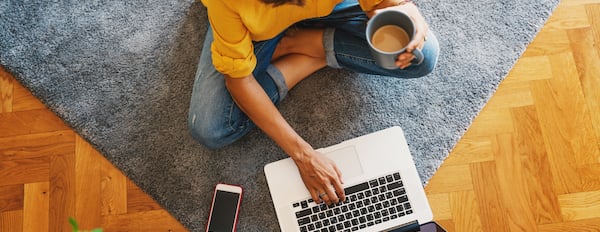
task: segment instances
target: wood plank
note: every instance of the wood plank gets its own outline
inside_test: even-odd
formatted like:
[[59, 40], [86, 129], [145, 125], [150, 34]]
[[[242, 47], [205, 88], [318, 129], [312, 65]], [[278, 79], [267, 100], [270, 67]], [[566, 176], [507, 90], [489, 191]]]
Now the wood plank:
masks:
[[[550, 61], [547, 56], [532, 56], [530, 57], [526, 56], [519, 59], [511, 70], [507, 76], [502, 82], [498, 89], [499, 91], [503, 88], [502, 84], [506, 84], [516, 82], [528, 82], [534, 80], [542, 80], [552, 78], [551, 66]], [[533, 46], [537, 46], [537, 44], [533, 44]]]
[[100, 155], [89, 143], [79, 136], [76, 136], [76, 163], [75, 184], [76, 193], [75, 198], [76, 206], [75, 204], [76, 218], [82, 228], [94, 228], [101, 224], [102, 221], [101, 216], [101, 180], [101, 166], [97, 161], [96, 157]]
[[[594, 40], [591, 28], [582, 28], [580, 29], [576, 29], [568, 30], [568, 34], [571, 45], [579, 79], [587, 107], [590, 114], [591, 122], [597, 138], [600, 138], [600, 91], [598, 91], [600, 88], [600, 54], [596, 52], [593, 45]], [[600, 156], [594, 158], [600, 163]], [[599, 6], [597, 14], [600, 14], [600, 8]], [[600, 43], [600, 39], [596, 42]], [[600, 15], [598, 19], [600, 21]]]
[[530, 205], [526, 179], [525, 178], [518, 147], [512, 134], [498, 134], [493, 144], [496, 163], [496, 175], [500, 178], [498, 183], [501, 190], [502, 188], [501, 200], [504, 206], [506, 217], [510, 231], [531, 231], [536, 228], [535, 220]]
[[0, 212], [0, 231], [5, 232], [20, 232], [24, 231], [23, 228], [23, 210], [15, 210], [17, 211], [12, 211]]
[[58, 117], [48, 110], [43, 109], [41, 110], [23, 111], [0, 114], [0, 137], [5, 137], [39, 133], [57, 131], [70, 129]]
[[519, 142], [518, 147], [522, 157], [523, 175], [527, 177], [525, 185], [528, 191], [530, 205], [535, 219], [536, 223], [541, 224], [553, 223], [562, 221], [562, 219], [558, 205], [558, 200], [552, 186], [547, 184], [552, 182], [552, 172], [550, 169], [550, 165], [540, 126], [538, 122], [537, 112], [534, 106], [511, 109], [515, 120], [515, 124], [517, 129], [516, 138]]
[[128, 213], [127, 208], [128, 207], [127, 200], [128, 193], [127, 190], [127, 178], [114, 166], [102, 156], [95, 156], [97, 162], [101, 164], [101, 215], [120, 214]]
[[74, 154], [74, 147], [75, 133], [70, 130], [62, 130], [64, 131], [59, 131], [35, 134], [31, 134], [9, 137], [0, 138], [0, 160], [8, 160], [32, 158], [55, 155]]
[[568, 221], [572, 221], [584, 219], [588, 219], [595, 218], [600, 216], [600, 191], [596, 191], [592, 192], [582, 192], [570, 194], [560, 195], [558, 197], [559, 202], [563, 217]]
[[456, 231], [464, 232], [477, 231], [483, 231], [482, 228], [479, 215], [480, 209], [476, 199], [474, 191], [460, 191], [456, 192], [450, 192], [450, 201], [452, 210], [454, 226]]
[[132, 213], [145, 211], [149, 211], [158, 210], [162, 209], [160, 205], [155, 201], [147, 194], [130, 180], [127, 180], [127, 209], [128, 213]]
[[[569, 1], [562, 0], [564, 1], [560, 1], [559, 7], [574, 6], [581, 5], [600, 4], [600, 0], [567, 0]], [[593, 22], [595, 22], [591, 20], [589, 20], [587, 21]]]
[[475, 119], [466, 133], [465, 136], [471, 137], [492, 136], [501, 133], [511, 133], [515, 130], [512, 122], [512, 118], [509, 110], [504, 108], [497, 108], [486, 106], [481, 112]]
[[23, 231], [49, 231], [49, 200], [50, 202], [49, 191], [50, 191], [49, 182], [39, 182], [37, 183], [33, 183], [25, 184], [24, 189], [24, 197], [23, 220]]
[[16, 185], [0, 186], [0, 212], [20, 210], [24, 209], [23, 208], [23, 201], [24, 187], [21, 183]]
[[585, 27], [589, 27], [590, 23], [586, 14], [582, 14], [582, 12], [585, 12], [585, 5], [573, 5], [571, 6], [566, 6], [557, 8], [549, 19], [544, 27], [550, 29], [569, 29]]
[[561, 222], [562, 220], [557, 198], [553, 188], [550, 184], [553, 178], [551, 169], [537, 116], [537, 112], [534, 106], [515, 108], [511, 110], [513, 116], [516, 129], [515, 137], [521, 158], [523, 175], [526, 177], [525, 184], [528, 195], [531, 208], [536, 223], [543, 224]]
[[491, 161], [494, 159], [491, 145], [491, 141], [489, 137], [469, 137], [466, 134], [460, 141], [453, 149], [451, 153], [446, 160], [445, 159], [443, 165], [455, 165], [472, 163], [479, 162]]
[[551, 62], [553, 66], [553, 79], [545, 81], [532, 81], [532, 91], [535, 101], [544, 104], [536, 104], [539, 119], [550, 162], [553, 167], [553, 174], [555, 190], [559, 194], [581, 191], [581, 182], [576, 172], [576, 167], [596, 162], [600, 152], [598, 148], [597, 141], [579, 82], [573, 58], [570, 52], [551, 56]]
[[475, 194], [479, 205], [481, 205], [479, 215], [480, 215], [483, 231], [509, 231], [508, 225], [505, 212], [507, 211], [502, 203], [500, 193], [504, 190], [498, 185], [499, 179], [496, 173], [496, 166], [494, 162], [482, 162], [470, 164], [470, 168], [473, 176], [473, 185]]
[[522, 56], [524, 57], [541, 56], [546, 56], [555, 54], [559, 54], [571, 51], [570, 42], [568, 36], [565, 30], [548, 29], [547, 27], [543, 27], [538, 34], [527, 48]]
[[502, 82], [500, 87], [489, 101], [488, 104], [488, 108], [505, 108], [520, 107], [524, 106], [533, 105], [533, 98], [531, 94], [529, 82]]
[[49, 157], [40, 157], [38, 158], [24, 159], [16, 160], [0, 161], [0, 186], [12, 185], [19, 184], [35, 182], [44, 182], [49, 180]]
[[564, 232], [568, 231], [587, 232], [600, 232], [600, 217], [596, 217], [596, 218], [584, 220], [564, 222], [563, 223], [547, 224], [542, 224], [537, 227], [540, 232]]
[[593, 38], [594, 42], [595, 40], [596, 47], [595, 47], [598, 54], [600, 54], [600, 48], [599, 44], [600, 38], [600, 4], [587, 4], [589, 5], [585, 5], [585, 7], [586, 13], [588, 17], [588, 21], [592, 22], [591, 26]]
[[445, 220], [452, 219], [452, 210], [450, 205], [449, 194], [447, 193], [442, 193], [440, 194], [428, 194], [427, 197], [430, 205], [433, 212], [434, 218], [434, 220], [438, 221], [439, 220]]
[[[430, 194], [437, 193], [445, 193], [455, 191], [465, 191], [473, 189], [473, 185], [471, 179], [471, 173], [468, 165], [442, 165], [431, 179], [429, 183], [425, 188], [426, 193]], [[454, 177], [450, 179], [446, 178], [442, 178], [445, 176], [451, 176]]]
[[13, 85], [14, 79], [9, 75], [11, 74], [7, 73], [0, 65], [0, 113], [12, 112], [13, 110], [13, 89], [14, 89]]
[[577, 171], [581, 178], [583, 188], [591, 191], [595, 191], [600, 190], [600, 164], [591, 164], [593, 165], [589, 165], [578, 168]]
[[436, 221], [440, 226], [448, 232], [456, 232], [455, 225], [454, 226], [454, 221], [449, 219], [450, 220], [442, 220]]
[[[50, 215], [51, 220], [49, 225], [50, 231], [68, 231], [71, 227], [68, 221], [69, 217], [73, 217], [76, 216], [75, 206], [76, 202], [75, 198], [76, 194], [75, 184], [75, 155], [73, 150], [72, 153], [67, 155], [55, 155], [51, 156], [50, 165], [50, 181], [51, 185], [50, 190]], [[85, 192], [81, 192], [83, 195]]]
[[172, 216], [163, 210], [154, 210], [152, 211], [146, 211], [135, 213], [116, 215], [108, 215], [103, 217], [102, 228], [106, 231], [187, 231], [187, 229], [179, 225]]
[[15, 82], [13, 93], [13, 112], [19, 111], [23, 111], [41, 109], [45, 109], [46, 107], [41, 101], [34, 96], [32, 94], [30, 91], [17, 82]]

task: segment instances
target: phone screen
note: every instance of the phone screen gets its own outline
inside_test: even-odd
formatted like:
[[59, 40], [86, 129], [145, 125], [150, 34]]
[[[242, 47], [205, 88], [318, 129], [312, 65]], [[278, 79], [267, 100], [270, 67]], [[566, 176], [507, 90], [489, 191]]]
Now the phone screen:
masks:
[[217, 190], [214, 201], [212, 212], [210, 219], [208, 231], [211, 232], [232, 232], [235, 224], [238, 202], [240, 197], [240, 193], [235, 193]]

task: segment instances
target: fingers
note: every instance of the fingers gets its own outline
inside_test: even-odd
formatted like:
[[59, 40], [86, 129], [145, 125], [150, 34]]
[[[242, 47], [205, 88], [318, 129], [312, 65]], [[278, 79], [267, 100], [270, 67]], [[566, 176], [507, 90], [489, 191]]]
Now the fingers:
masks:
[[337, 175], [337, 179], [334, 185], [335, 190], [337, 193], [340, 200], [341, 201], [345, 201], [346, 199], [344, 190], [342, 185], [343, 183], [342, 174], [340, 170], [338, 169], [336, 165], [334, 165], [334, 170], [336, 171]]
[[318, 203], [319, 205], [321, 202], [321, 198], [319, 196], [319, 192], [317, 190], [313, 189], [309, 190], [309, 191], [314, 202]]

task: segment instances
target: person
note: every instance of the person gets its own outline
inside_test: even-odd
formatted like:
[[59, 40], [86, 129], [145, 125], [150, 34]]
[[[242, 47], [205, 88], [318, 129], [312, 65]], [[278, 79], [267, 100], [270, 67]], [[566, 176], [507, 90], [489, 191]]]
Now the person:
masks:
[[[313, 73], [325, 67], [342, 68], [362, 73], [404, 78], [424, 77], [434, 69], [439, 51], [438, 41], [415, 4], [407, 0], [201, 0], [208, 12], [209, 25], [199, 62], [189, 108], [189, 126], [192, 136], [202, 144], [210, 148], [219, 148], [234, 142], [256, 127], [260, 129], [280, 146], [295, 162], [304, 183], [315, 202], [330, 204], [345, 200], [342, 178], [342, 174], [334, 162], [318, 152], [299, 135], [283, 118], [276, 106], [296, 84]], [[365, 34], [366, 23], [369, 18], [383, 10], [400, 10], [410, 16], [416, 26], [416, 33], [413, 40], [408, 44], [408, 52], [399, 55], [397, 62], [398, 69], [390, 70], [379, 67], [371, 57]], [[421, 47], [425, 57], [424, 62], [418, 65], [411, 65], [410, 61], [415, 58], [410, 51]]]

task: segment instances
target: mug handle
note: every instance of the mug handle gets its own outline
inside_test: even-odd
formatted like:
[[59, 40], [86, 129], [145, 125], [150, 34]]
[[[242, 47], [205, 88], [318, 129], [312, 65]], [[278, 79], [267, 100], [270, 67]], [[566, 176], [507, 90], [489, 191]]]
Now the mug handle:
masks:
[[424, 59], [424, 55], [421, 49], [417, 48], [412, 51], [414, 52], [412, 52], [415, 57], [411, 62], [412, 64], [419, 65], [423, 62]]

